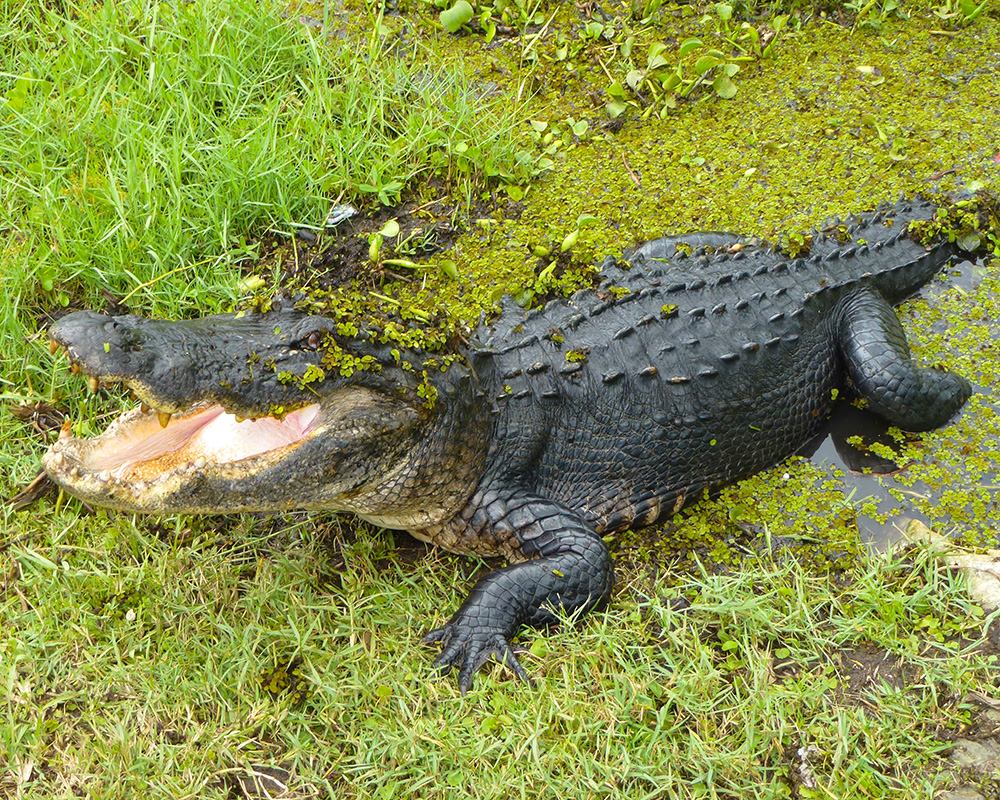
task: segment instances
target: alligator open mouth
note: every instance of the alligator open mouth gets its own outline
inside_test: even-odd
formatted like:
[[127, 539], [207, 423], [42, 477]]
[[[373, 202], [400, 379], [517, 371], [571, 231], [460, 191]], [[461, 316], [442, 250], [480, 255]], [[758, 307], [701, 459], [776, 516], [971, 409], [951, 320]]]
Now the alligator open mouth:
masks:
[[[187, 410], [171, 413], [142, 404], [118, 417], [100, 436], [82, 438], [71, 435], [68, 423], [43, 459], [44, 468], [58, 483], [83, 497], [106, 497], [112, 487], [136, 496], [154, 484], [164, 485], [181, 476], [189, 481], [199, 473], [258, 472], [286, 458], [291, 451], [321, 431], [324, 416], [320, 403], [312, 403], [283, 415], [244, 419], [228, 412], [218, 403], [205, 401], [195, 403]], [[74, 372], [85, 371], [92, 392], [104, 383], [122, 382], [141, 397], [143, 390], [126, 379], [90, 374], [66, 347], [52, 341], [50, 348], [54, 353], [61, 347], [69, 359]]]
[[73, 371], [84, 374], [92, 392], [104, 384], [123, 384], [141, 404], [117, 418], [103, 433], [90, 438], [73, 436], [68, 425], [43, 458], [44, 471], [65, 491], [97, 506], [142, 513], [219, 513], [323, 509], [354, 512], [401, 527], [418, 518], [410, 511], [425, 500], [417, 482], [405, 483], [430, 416], [401, 394], [396, 370], [380, 383], [382, 362], [362, 375], [366, 383], [345, 380], [348, 376], [324, 363], [321, 343], [336, 326], [332, 320], [307, 314], [293, 307], [171, 321], [126, 315], [113, 317], [82, 310], [61, 317], [49, 329], [53, 352], [64, 351]]
[[105, 480], [151, 480], [170, 470], [190, 466], [200, 469], [212, 464], [233, 463], [277, 450], [282, 450], [300, 443], [316, 429], [320, 414], [320, 404], [312, 404], [278, 419], [273, 417], [241, 421], [218, 405], [197, 406], [172, 416], [164, 428], [156, 411], [135, 409], [122, 415], [100, 436], [90, 439], [79, 439], [66, 432], [61, 436], [50, 461], [56, 466], [61, 466], [69, 455], [78, 469], [97, 474]]

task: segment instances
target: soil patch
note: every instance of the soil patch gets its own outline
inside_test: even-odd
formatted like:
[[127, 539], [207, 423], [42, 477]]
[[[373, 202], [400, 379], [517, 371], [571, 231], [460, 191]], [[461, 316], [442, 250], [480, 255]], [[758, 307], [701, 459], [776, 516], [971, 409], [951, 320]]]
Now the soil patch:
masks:
[[[397, 265], [386, 265], [385, 261], [401, 260], [418, 263], [436, 254], [452, 248], [457, 237], [468, 225], [468, 220], [488, 213], [485, 206], [466, 211], [448, 199], [447, 187], [441, 186], [439, 199], [413, 198], [393, 208], [380, 207], [361, 211], [349, 205], [333, 205], [324, 229], [299, 228], [293, 238], [273, 233], [262, 237], [258, 261], [247, 262], [245, 274], [278, 275], [278, 286], [284, 290], [328, 290], [348, 285], [355, 280], [360, 288], [380, 286], [389, 279], [410, 282], [419, 279], [419, 272]], [[371, 259], [371, 240], [391, 222], [398, 224], [398, 235], [384, 238], [376, 262]], [[424, 194], [433, 194], [435, 187], [428, 185]]]

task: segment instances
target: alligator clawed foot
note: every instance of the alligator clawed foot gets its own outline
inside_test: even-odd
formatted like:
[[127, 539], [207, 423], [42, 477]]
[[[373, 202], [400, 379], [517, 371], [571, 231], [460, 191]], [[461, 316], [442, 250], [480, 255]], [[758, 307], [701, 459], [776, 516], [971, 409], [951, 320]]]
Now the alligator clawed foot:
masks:
[[455, 667], [459, 668], [458, 681], [459, 689], [463, 695], [471, 689], [475, 673], [491, 660], [506, 666], [521, 680], [531, 686], [532, 680], [515, 655], [510, 642], [502, 632], [477, 629], [460, 623], [450, 622], [444, 626], [431, 631], [423, 637], [423, 643], [431, 645], [441, 645], [442, 651], [434, 661], [433, 668], [440, 677], [446, 675]]

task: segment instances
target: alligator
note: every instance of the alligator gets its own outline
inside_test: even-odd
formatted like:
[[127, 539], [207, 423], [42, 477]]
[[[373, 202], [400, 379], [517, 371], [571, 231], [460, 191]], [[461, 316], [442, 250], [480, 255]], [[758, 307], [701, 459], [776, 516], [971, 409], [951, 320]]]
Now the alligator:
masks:
[[508, 300], [498, 316], [444, 356], [403, 348], [375, 324], [352, 326], [284, 300], [266, 308], [178, 322], [75, 311], [50, 327], [51, 343], [89, 376], [92, 390], [102, 382], [124, 382], [142, 402], [95, 438], [76, 438], [65, 429], [43, 458], [45, 471], [65, 490], [93, 504], [134, 512], [205, 513], [323, 509], [347, 512], [459, 553], [506, 557], [507, 565], [480, 578], [456, 613], [424, 640], [441, 648], [433, 669], [442, 675], [456, 667], [463, 694], [488, 660], [500, 661], [526, 682], [529, 678], [511, 647], [521, 626], [541, 627], [604, 607], [613, 593], [613, 563], [603, 536], [618, 529], [653, 525], [695, 500], [794, 454], [818, 431], [841, 389], [849, 386], [890, 424], [918, 432], [945, 424], [972, 394], [969, 382], [952, 371], [915, 364], [893, 306], [912, 294], [960, 251], [944, 237], [922, 244], [911, 233], [935, 216], [935, 205], [918, 200], [898, 203], [812, 233], [809, 248], [795, 256], [765, 242], [722, 232], [663, 237], [603, 263], [597, 286], [527, 311]]

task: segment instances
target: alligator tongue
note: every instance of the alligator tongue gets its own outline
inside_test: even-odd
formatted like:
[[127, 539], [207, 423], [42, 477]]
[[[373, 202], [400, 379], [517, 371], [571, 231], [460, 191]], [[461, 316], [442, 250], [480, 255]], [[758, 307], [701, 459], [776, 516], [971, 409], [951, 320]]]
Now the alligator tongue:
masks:
[[95, 440], [95, 446], [86, 462], [87, 468], [95, 472], [110, 471], [119, 476], [139, 465], [151, 466], [153, 461], [229, 463], [288, 445], [302, 438], [318, 416], [319, 405], [313, 404], [286, 415], [282, 420], [271, 418], [239, 422], [219, 406], [212, 406], [185, 416], [175, 416], [164, 429], [151, 413], [134, 422], [126, 421]]
[[219, 462], [234, 461], [291, 444], [303, 437], [318, 414], [319, 405], [313, 404], [287, 415], [281, 420], [270, 417], [252, 421], [237, 422], [233, 415], [226, 413], [221, 414], [199, 429], [184, 448], [196, 454], [210, 455], [212, 460]]

